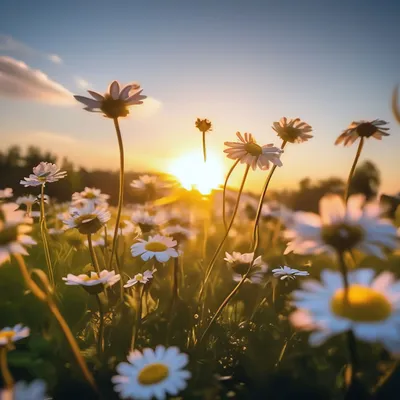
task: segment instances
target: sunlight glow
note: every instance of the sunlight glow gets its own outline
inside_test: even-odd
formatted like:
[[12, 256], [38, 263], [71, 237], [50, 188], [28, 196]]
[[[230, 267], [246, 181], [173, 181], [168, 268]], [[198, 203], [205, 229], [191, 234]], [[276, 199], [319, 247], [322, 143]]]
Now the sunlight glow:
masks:
[[169, 169], [169, 172], [174, 175], [185, 189], [190, 190], [195, 189], [204, 194], [209, 194], [214, 189], [223, 183], [223, 167], [222, 160], [215, 154], [211, 152], [207, 155], [207, 161], [205, 164], [200, 150], [192, 153], [185, 154], [173, 161]]

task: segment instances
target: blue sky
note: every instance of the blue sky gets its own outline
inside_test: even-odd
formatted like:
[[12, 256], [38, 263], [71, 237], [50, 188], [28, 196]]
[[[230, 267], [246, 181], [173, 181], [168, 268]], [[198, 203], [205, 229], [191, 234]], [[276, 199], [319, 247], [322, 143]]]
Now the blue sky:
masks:
[[[391, 136], [381, 142], [368, 140], [362, 158], [378, 163], [383, 175], [383, 190], [392, 193], [399, 191], [397, 152], [400, 147], [399, 125], [395, 123], [390, 108], [391, 91], [400, 80], [400, 3], [396, 1], [203, 1], [68, 1], [3, 1], [0, 17], [1, 33], [27, 46], [22, 49], [0, 49], [0, 56], [7, 55], [40, 71], [72, 93], [84, 95], [84, 89], [77, 84], [78, 77], [90, 83], [89, 88], [102, 92], [113, 78], [123, 82], [138, 81], [159, 107], [150, 106], [122, 122], [128, 168], [139, 170], [166, 170], [173, 159], [187, 152], [201, 151], [201, 138], [193, 126], [196, 117], [206, 117], [213, 121], [215, 131], [207, 137], [208, 147], [223, 159], [223, 141], [234, 139], [236, 131], [251, 131], [260, 143], [279, 143], [270, 125], [282, 116], [302, 118], [314, 128], [314, 139], [306, 144], [289, 146], [282, 158], [284, 166], [274, 180], [274, 187], [293, 187], [298, 180], [306, 176], [317, 179], [332, 175], [346, 177], [357, 147], [343, 148], [333, 146], [335, 139], [352, 120], [381, 118], [390, 122]], [[61, 106], [29, 99], [17, 99], [0, 92], [0, 148], [13, 144], [40, 144], [86, 167], [118, 168], [118, 154], [111, 121], [82, 111], [79, 105]], [[251, 174], [249, 187], [255, 189], [261, 184], [265, 173]], [[47, 59], [49, 54], [57, 54], [63, 61], [60, 65]], [[226, 170], [231, 163], [224, 159]], [[236, 182], [241, 178], [238, 170]]]

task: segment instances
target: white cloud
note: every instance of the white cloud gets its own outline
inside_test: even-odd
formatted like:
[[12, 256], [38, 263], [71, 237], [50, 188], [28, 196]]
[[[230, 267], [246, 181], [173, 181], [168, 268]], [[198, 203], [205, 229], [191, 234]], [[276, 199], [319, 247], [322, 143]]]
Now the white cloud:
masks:
[[19, 41], [8, 35], [0, 34], [0, 52], [7, 52], [15, 54], [22, 57], [27, 56], [36, 56], [43, 57], [56, 64], [60, 64], [63, 62], [60, 56], [56, 54], [48, 54], [35, 49]]
[[75, 79], [76, 86], [82, 89], [86, 89], [90, 87], [90, 83], [86, 80], [78, 76], [77, 75], [74, 79]]
[[35, 131], [30, 133], [26, 134], [24, 140], [27, 141], [31, 140], [31, 143], [35, 143], [39, 144], [44, 147], [50, 144], [73, 144], [78, 141], [74, 138], [69, 136], [63, 135], [57, 133], [45, 131]]
[[0, 56], [0, 96], [39, 101], [54, 104], [67, 105], [74, 104], [73, 95], [65, 88], [60, 84], [52, 80], [41, 71], [32, 69], [24, 63], [13, 58], [5, 56]]
[[142, 105], [135, 106], [130, 108], [130, 113], [134, 118], [137, 117], [140, 119], [145, 118], [152, 116], [161, 108], [162, 104], [159, 100], [155, 100], [157, 99], [150, 97], [148, 97], [144, 100]]

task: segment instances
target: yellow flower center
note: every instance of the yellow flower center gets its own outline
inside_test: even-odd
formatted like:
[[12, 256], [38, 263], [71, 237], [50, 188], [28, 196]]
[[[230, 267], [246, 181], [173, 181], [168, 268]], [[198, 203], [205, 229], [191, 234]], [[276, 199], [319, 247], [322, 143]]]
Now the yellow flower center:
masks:
[[280, 136], [282, 139], [292, 143], [296, 141], [296, 140], [299, 136], [301, 134], [301, 130], [292, 126], [287, 126], [281, 131], [281, 135]]
[[345, 298], [345, 289], [339, 289], [334, 295], [331, 300], [331, 309], [333, 313], [341, 317], [357, 322], [362, 322], [369, 323], [383, 321], [390, 317], [392, 310], [392, 306], [388, 299], [381, 293], [371, 288], [355, 284], [348, 287], [347, 302]]
[[84, 195], [84, 197], [88, 199], [92, 199], [96, 198], [96, 195], [92, 192], [86, 192]]
[[328, 225], [324, 226], [322, 230], [322, 238], [325, 243], [333, 247], [337, 250], [341, 252], [347, 251], [353, 248], [363, 240], [364, 236], [364, 231], [361, 226], [355, 225], [349, 225], [341, 223], [340, 224]]
[[123, 228], [127, 227], [127, 223], [124, 221], [120, 221], [119, 226], [120, 229], [125, 229]]
[[146, 366], [142, 369], [138, 375], [138, 382], [143, 385], [154, 385], [161, 382], [166, 379], [169, 375], [169, 370], [167, 366], [163, 364], [159, 363], [153, 363], [155, 364], [150, 364]]
[[135, 277], [136, 281], [142, 281], [143, 279], [143, 275], [139, 273], [138, 275], [137, 273]]
[[106, 95], [104, 100], [102, 101], [101, 108], [106, 117], [111, 118], [126, 117], [129, 113], [129, 111], [124, 101], [125, 100], [117, 99], [118, 100], [113, 99], [110, 95]]
[[145, 245], [145, 249], [148, 251], [155, 252], [162, 252], [168, 249], [168, 245], [167, 247], [164, 243], [158, 242], [149, 242]]
[[99, 279], [99, 277], [97, 273], [96, 273], [92, 276], [84, 275], [86, 276], [81, 279], [86, 282], [89, 281], [93, 281]]
[[8, 331], [6, 331], [0, 332], [0, 339], [6, 339], [9, 343], [12, 340], [16, 333], [12, 330]]
[[10, 227], [5, 227], [4, 229], [0, 230], [0, 246], [6, 245], [8, 244], [16, 241], [18, 236], [18, 231], [16, 226], [12, 226]]
[[262, 153], [262, 148], [257, 143], [253, 142], [248, 142], [250, 143], [246, 143], [244, 147], [247, 153], [251, 154], [253, 156], [260, 156]]

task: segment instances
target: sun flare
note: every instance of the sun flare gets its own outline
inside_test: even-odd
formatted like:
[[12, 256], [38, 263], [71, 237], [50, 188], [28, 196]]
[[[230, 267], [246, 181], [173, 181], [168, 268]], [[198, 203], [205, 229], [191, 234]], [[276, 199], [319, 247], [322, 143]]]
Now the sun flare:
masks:
[[185, 189], [190, 190], [194, 189], [203, 194], [209, 194], [214, 189], [223, 183], [223, 167], [222, 160], [215, 154], [211, 152], [207, 156], [207, 162], [204, 163], [201, 152], [195, 152], [185, 154], [173, 161], [169, 169], [169, 172], [174, 175]]

